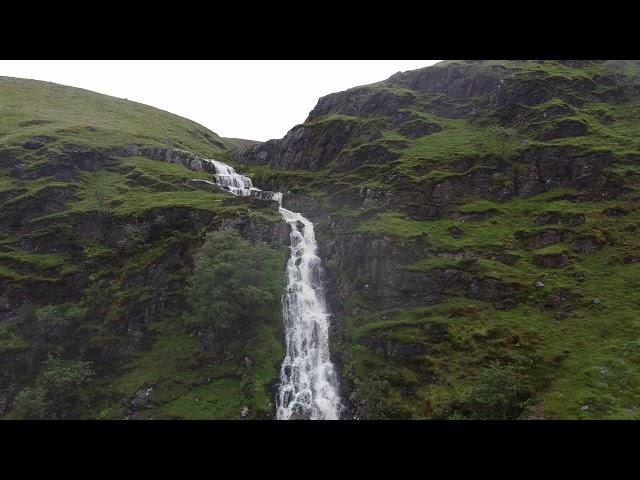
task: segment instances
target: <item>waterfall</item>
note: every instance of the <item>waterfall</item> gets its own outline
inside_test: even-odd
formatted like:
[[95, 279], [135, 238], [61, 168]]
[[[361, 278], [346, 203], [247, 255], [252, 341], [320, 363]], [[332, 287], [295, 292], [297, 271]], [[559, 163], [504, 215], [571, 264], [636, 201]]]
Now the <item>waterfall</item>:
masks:
[[254, 190], [259, 190], [253, 187], [251, 179], [245, 176], [237, 174], [234, 168], [221, 162], [214, 160], [209, 160], [214, 166], [216, 173], [214, 176], [217, 183], [237, 195], [242, 196], [250, 196]]
[[290, 228], [290, 255], [286, 266], [287, 284], [282, 300], [286, 350], [280, 373], [280, 384], [276, 399], [277, 419], [339, 419], [342, 407], [339, 395], [337, 375], [329, 354], [329, 315], [324, 296], [321, 262], [318, 256], [313, 223], [298, 213], [292, 212], [282, 207], [282, 193], [263, 191], [254, 187], [250, 178], [239, 174], [230, 166], [216, 160], [209, 160], [215, 168], [215, 180], [221, 186], [238, 196], [251, 196], [278, 201], [280, 205], [279, 212]]
[[290, 226], [291, 253], [287, 263], [287, 286], [283, 301], [283, 310], [286, 344], [286, 355], [281, 368], [277, 415], [278, 419], [304, 418], [317, 419], [338, 419], [341, 409], [337, 386], [337, 379], [334, 367], [329, 357], [329, 345], [328, 338], [329, 316], [325, 303], [322, 282], [320, 260], [318, 256], [313, 223], [299, 214], [280, 207], [280, 212], [283, 218]]

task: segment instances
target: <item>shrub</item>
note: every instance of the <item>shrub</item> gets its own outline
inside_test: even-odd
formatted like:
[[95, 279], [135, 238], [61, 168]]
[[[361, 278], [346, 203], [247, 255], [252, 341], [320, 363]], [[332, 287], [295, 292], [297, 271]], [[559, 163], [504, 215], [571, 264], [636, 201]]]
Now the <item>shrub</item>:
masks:
[[16, 412], [23, 418], [34, 419], [65, 419], [73, 417], [76, 408], [82, 397], [83, 389], [94, 375], [90, 362], [62, 360], [49, 357], [44, 368], [37, 377], [34, 387], [25, 388], [16, 396], [15, 403]]
[[464, 389], [456, 407], [456, 411], [448, 418], [458, 418], [461, 413], [465, 418], [480, 419], [514, 419], [521, 413], [526, 393], [523, 389], [512, 366], [504, 366], [494, 363], [482, 370], [476, 383]]
[[132, 251], [142, 246], [146, 243], [149, 236], [149, 227], [145, 224], [126, 224], [123, 228], [123, 237], [118, 242], [119, 247], [127, 251]]
[[282, 293], [281, 281], [284, 275], [277, 253], [265, 245], [251, 245], [234, 231], [214, 232], [207, 234], [205, 242], [196, 256], [194, 272], [188, 280], [187, 294], [188, 300], [193, 310], [195, 322], [201, 325], [218, 327], [222, 330], [240, 326], [246, 327], [260, 315], [264, 307], [278, 302]]

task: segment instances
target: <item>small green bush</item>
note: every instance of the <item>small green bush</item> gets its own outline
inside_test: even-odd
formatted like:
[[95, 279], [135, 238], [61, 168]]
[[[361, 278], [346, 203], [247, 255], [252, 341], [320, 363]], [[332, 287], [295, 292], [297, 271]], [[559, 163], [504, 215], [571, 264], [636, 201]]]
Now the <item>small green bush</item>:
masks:
[[512, 366], [504, 366], [494, 363], [482, 370], [475, 384], [463, 390], [461, 397], [457, 403], [457, 412], [453, 412], [449, 418], [489, 419], [493, 420], [500, 419], [515, 419], [521, 413], [523, 406], [524, 394], [522, 386]]
[[280, 301], [282, 270], [277, 252], [262, 244], [252, 245], [234, 230], [208, 233], [205, 242], [196, 257], [195, 270], [188, 280], [187, 294], [188, 300], [193, 310], [195, 323], [205, 326], [213, 326], [223, 330], [239, 327], [248, 327], [265, 311], [265, 307], [272, 305]]
[[72, 412], [77, 410], [77, 405], [81, 403], [84, 388], [94, 375], [90, 362], [63, 360], [50, 357], [46, 362], [45, 366], [36, 379], [35, 386], [24, 388], [15, 398], [15, 409], [20, 418], [31, 419], [65, 419], [72, 418]]
[[118, 246], [125, 251], [133, 251], [146, 244], [149, 234], [149, 227], [145, 224], [126, 224], [123, 228], [123, 238], [118, 241]]

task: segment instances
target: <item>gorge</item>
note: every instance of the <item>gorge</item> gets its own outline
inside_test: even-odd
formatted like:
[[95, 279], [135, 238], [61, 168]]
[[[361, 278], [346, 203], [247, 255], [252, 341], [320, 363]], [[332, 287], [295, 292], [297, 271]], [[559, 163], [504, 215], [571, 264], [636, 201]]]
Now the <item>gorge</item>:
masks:
[[[294, 126], [283, 138], [260, 142], [224, 138], [195, 122], [142, 104], [47, 82], [0, 76], [0, 419], [421, 419], [637, 419], [640, 384], [640, 283], [638, 279], [640, 210], [640, 62], [616, 60], [452, 60], [321, 97], [303, 123]], [[224, 246], [228, 278], [276, 295], [245, 314], [243, 302], [216, 301], [211, 311], [229, 313], [221, 322], [202, 320], [186, 291], [198, 266], [213, 287], [201, 295], [213, 297], [225, 277], [206, 277]], [[264, 256], [265, 271], [232, 276], [252, 252]], [[206, 239], [221, 231], [236, 234], [222, 246]], [[212, 257], [201, 262], [205, 245]]]

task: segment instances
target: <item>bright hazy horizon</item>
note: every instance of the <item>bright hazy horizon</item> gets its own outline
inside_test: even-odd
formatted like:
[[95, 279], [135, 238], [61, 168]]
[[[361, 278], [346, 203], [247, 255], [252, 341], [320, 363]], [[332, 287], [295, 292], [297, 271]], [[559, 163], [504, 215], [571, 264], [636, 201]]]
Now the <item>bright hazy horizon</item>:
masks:
[[284, 136], [291, 127], [304, 121], [320, 97], [338, 91], [383, 80], [397, 72], [421, 68], [434, 64], [439, 60], [212, 60], [193, 61], [75, 60], [0, 60], [0, 76], [36, 79], [85, 89], [146, 104], [196, 121], [223, 137], [240, 138], [263, 141]]

